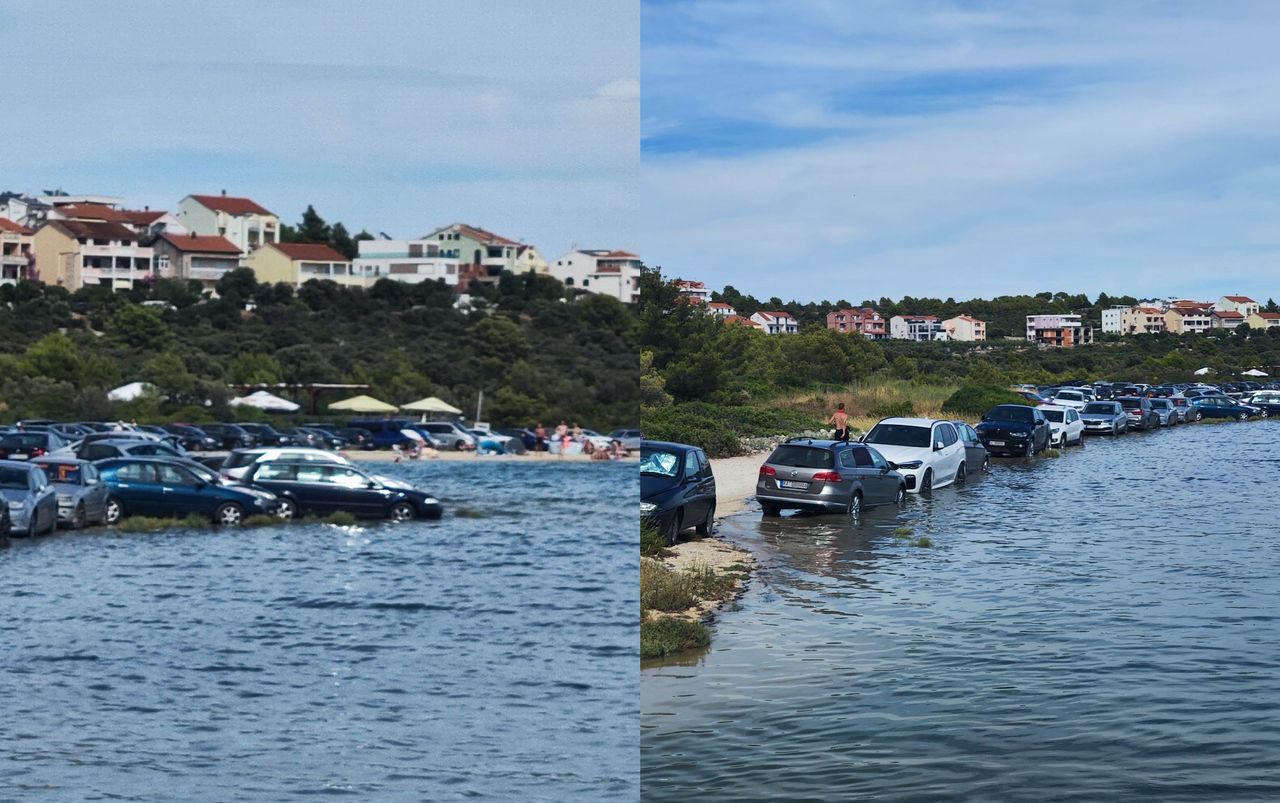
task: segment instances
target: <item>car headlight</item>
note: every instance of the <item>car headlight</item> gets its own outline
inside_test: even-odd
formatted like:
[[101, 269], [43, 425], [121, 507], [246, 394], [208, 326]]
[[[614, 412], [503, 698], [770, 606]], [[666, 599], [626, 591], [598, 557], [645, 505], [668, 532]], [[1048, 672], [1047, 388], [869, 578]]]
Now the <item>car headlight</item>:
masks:
[[1027, 438], [1029, 433], [1020, 432], [1011, 432], [1010, 435], [1011, 438]]
[[919, 460], [897, 463], [898, 469], [918, 469], [923, 465], [923, 461]]
[[422, 504], [434, 505], [440, 503], [437, 499], [433, 497], [427, 497], [422, 500]]
[[654, 504], [649, 502], [642, 502], [640, 506], [640, 510], [642, 514], [647, 514], [652, 512], [658, 507]]

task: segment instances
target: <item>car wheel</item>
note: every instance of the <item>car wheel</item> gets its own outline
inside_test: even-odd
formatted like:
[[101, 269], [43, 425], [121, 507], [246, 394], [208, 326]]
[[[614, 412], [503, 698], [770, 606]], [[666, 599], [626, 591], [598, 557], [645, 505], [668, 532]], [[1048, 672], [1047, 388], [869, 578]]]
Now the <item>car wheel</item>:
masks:
[[696, 531], [699, 536], [708, 536], [712, 534], [714, 525], [715, 503], [713, 502], [708, 508], [707, 514], [703, 522], [696, 526]]
[[894, 504], [900, 507], [905, 504], [907, 493], [905, 485], [900, 484], [896, 492]]
[[454, 449], [460, 452], [464, 450], [466, 444], [462, 440], [458, 440], [455, 444]]
[[393, 522], [400, 523], [409, 521], [415, 518], [416, 512], [412, 504], [406, 501], [400, 501], [391, 508], [390, 514], [390, 518]]
[[51, 534], [57, 529], [57, 511], [56, 506], [51, 513], [48, 523], [42, 531], [43, 534]]
[[961, 485], [965, 484], [967, 479], [966, 464], [962, 461], [959, 466], [953, 481], [956, 485]]
[[1249, 415], [1245, 412], [1241, 412], [1238, 416], [1238, 420], [1243, 421], [1247, 420], [1248, 416]]
[[854, 491], [846, 508], [846, 513], [856, 518], [860, 515], [862, 508], [862, 494], [858, 491]]
[[669, 524], [665, 534], [666, 546], [673, 547], [677, 544], [679, 535], [682, 529], [682, 511], [676, 511]]
[[1269, 415], [1268, 411], [1265, 408], [1260, 410], [1259, 415], [1260, 418], [1267, 418]]
[[932, 489], [932, 469], [926, 469], [921, 482], [920, 493], [925, 494], [931, 493]]
[[990, 460], [989, 456], [984, 456], [982, 464], [981, 469], [984, 473], [990, 471]]
[[777, 505], [765, 502], [760, 502], [763, 516], [768, 517], [779, 517], [781, 508]]
[[83, 502], [77, 505], [70, 523], [70, 528], [74, 530], [82, 529], [87, 523], [87, 515]]
[[1199, 411], [1198, 410], [1194, 416], [1194, 420], [1197, 421], [1201, 421], [1203, 417], [1203, 413]]
[[298, 506], [295, 501], [287, 497], [280, 497], [280, 505], [277, 511], [277, 516], [281, 519], [287, 521], [295, 519], [298, 514]]
[[244, 512], [240, 505], [228, 502], [221, 505], [216, 509], [214, 516], [214, 520], [217, 525], [224, 526], [238, 526], [243, 520], [244, 516]]
[[106, 502], [104, 510], [103, 523], [107, 525], [116, 525], [124, 516], [124, 510], [122, 505], [118, 499], [111, 497]]

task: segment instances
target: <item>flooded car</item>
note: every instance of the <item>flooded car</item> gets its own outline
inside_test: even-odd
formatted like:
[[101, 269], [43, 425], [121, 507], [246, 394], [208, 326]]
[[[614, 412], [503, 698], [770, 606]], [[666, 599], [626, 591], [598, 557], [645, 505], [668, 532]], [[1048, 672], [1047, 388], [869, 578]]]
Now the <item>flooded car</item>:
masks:
[[56, 494], [59, 524], [76, 530], [91, 524], [106, 524], [108, 487], [101, 479], [95, 466], [90, 461], [75, 459], [56, 460], [43, 457], [32, 462], [45, 472]]
[[779, 445], [760, 468], [755, 496], [766, 516], [777, 516], [783, 508], [856, 515], [863, 507], [888, 504], [902, 504], [907, 492], [905, 479], [878, 451], [865, 445], [838, 441], [806, 439]]

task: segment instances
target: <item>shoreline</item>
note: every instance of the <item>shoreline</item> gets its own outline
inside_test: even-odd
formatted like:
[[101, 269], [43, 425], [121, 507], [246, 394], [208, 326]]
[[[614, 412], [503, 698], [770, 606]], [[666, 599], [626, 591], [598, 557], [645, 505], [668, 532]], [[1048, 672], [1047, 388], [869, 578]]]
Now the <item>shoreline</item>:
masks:
[[[638, 454], [614, 460], [605, 460], [593, 461], [590, 456], [579, 454], [560, 456], [543, 452], [520, 455], [511, 454], [503, 455], [479, 455], [475, 452], [463, 452], [451, 451], [439, 453], [437, 457], [422, 457], [415, 460], [403, 458], [399, 461], [403, 464], [445, 462], [490, 462], [495, 463], [518, 462], [536, 462], [542, 464], [571, 463], [590, 463], [594, 462], [604, 465], [619, 463], [639, 463]], [[354, 463], [369, 462], [396, 462], [396, 453], [384, 450], [367, 451], [361, 450], [340, 450], [336, 452], [346, 457]]]

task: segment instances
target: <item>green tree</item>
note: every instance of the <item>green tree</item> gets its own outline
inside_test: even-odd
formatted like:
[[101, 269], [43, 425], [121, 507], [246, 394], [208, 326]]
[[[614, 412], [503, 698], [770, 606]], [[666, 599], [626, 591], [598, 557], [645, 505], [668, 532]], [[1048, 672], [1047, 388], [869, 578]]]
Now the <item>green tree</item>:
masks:
[[21, 363], [21, 370], [26, 374], [32, 376], [42, 376], [58, 381], [63, 381], [75, 384], [81, 381], [84, 363], [75, 344], [69, 337], [60, 333], [51, 333], [29, 346]]
[[357, 245], [348, 232], [345, 226], [340, 222], [335, 222], [332, 227], [330, 234], [330, 243], [334, 249], [343, 254], [349, 259], [354, 259], [357, 255]]
[[256, 353], [242, 353], [231, 360], [227, 367], [227, 379], [233, 383], [240, 385], [274, 384], [282, 382], [282, 372], [279, 364], [270, 354]]
[[152, 308], [131, 304], [122, 308], [112, 316], [108, 330], [127, 345], [137, 349], [148, 348], [159, 351], [168, 341], [171, 334], [160, 312]]
[[329, 243], [331, 239], [332, 229], [316, 211], [313, 206], [309, 204], [304, 212], [300, 223], [296, 230], [298, 242], [309, 243]]

